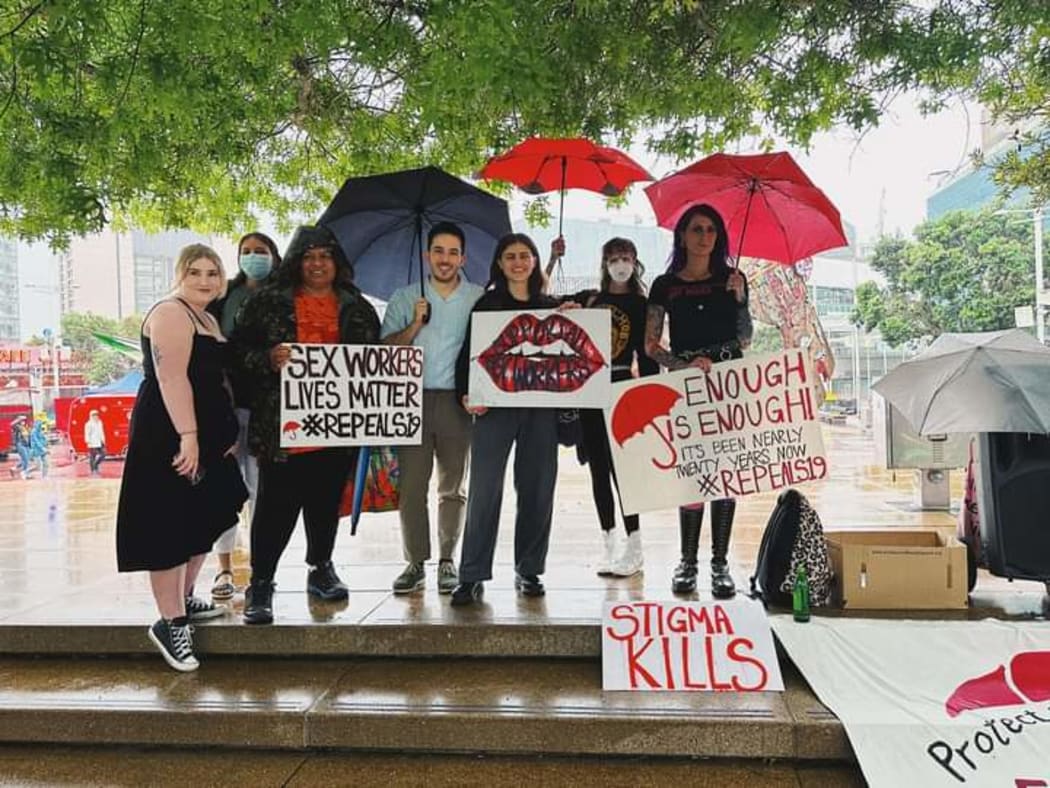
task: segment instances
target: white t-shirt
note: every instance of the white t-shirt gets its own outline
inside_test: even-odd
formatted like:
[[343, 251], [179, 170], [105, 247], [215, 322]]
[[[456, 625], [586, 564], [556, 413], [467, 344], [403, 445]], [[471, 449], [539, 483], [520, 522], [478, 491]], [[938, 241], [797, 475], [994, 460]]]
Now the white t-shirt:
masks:
[[99, 420], [89, 419], [85, 425], [84, 432], [85, 442], [88, 448], [100, 448], [104, 445], [105, 439], [104, 424]]

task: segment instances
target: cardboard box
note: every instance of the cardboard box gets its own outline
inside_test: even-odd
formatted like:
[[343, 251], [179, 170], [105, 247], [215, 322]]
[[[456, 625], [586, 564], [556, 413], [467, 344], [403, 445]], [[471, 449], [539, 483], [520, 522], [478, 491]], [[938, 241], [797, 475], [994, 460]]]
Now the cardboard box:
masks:
[[933, 531], [896, 529], [890, 530], [848, 531], [826, 532], [826, 539], [835, 574], [835, 599], [846, 609], [931, 609], [966, 608], [968, 603], [966, 547]]

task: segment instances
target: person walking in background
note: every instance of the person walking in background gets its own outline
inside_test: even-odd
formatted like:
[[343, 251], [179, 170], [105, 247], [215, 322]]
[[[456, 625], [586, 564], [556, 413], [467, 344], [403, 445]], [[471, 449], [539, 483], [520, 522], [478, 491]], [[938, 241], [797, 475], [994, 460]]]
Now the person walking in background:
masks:
[[89, 413], [89, 418], [84, 427], [84, 438], [88, 451], [89, 466], [91, 475], [96, 476], [100, 474], [100, 465], [105, 455], [105, 443], [106, 439], [104, 426], [97, 409], [92, 409]]
[[[611, 347], [612, 370], [610, 379], [614, 382], [632, 379], [635, 365], [640, 376], [655, 374], [660, 368], [645, 352], [646, 291], [642, 279], [645, 268], [638, 259], [635, 243], [623, 238], [612, 238], [603, 245], [599, 290], [582, 291], [569, 298], [584, 308], [602, 308], [610, 311], [612, 332]], [[641, 571], [644, 563], [638, 515], [623, 515], [626, 539], [621, 553], [617, 548], [614, 500], [612, 484], [616, 482], [603, 412], [598, 409], [581, 409], [580, 424], [582, 435], [582, 459], [587, 462], [592, 484], [592, 492], [602, 531], [602, 550], [597, 571], [600, 576], [629, 577]]]
[[[483, 595], [483, 582], [491, 578], [507, 463], [512, 446], [515, 452], [514, 476], [518, 510], [515, 525], [515, 588], [526, 597], [544, 596], [546, 590], [539, 576], [544, 573], [549, 543], [557, 468], [557, 413], [555, 408], [494, 408], [472, 405], [467, 397], [470, 356], [470, 330], [469, 326], [455, 367], [457, 395], [464, 408], [475, 417], [471, 441], [472, 466], [458, 584], [452, 592], [451, 605], [458, 606], [478, 603]], [[474, 313], [485, 311], [539, 310], [559, 307], [557, 300], [542, 293], [545, 284], [535, 243], [525, 234], [508, 234], [498, 241], [490, 271], [490, 280], [485, 293], [474, 307]]]
[[302, 512], [307, 538], [307, 592], [320, 600], [345, 600], [349, 593], [332, 564], [342, 490], [357, 456], [357, 449], [345, 447], [282, 449], [280, 445], [280, 371], [290, 358], [290, 343], [331, 344], [373, 344], [378, 342], [380, 325], [374, 308], [353, 283], [353, 269], [331, 232], [322, 226], [305, 226], [298, 229], [274, 278], [243, 304], [233, 339], [250, 396], [249, 448], [259, 461], [259, 488], [251, 526], [251, 581], [245, 595], [244, 622], [250, 624], [272, 623], [276, 568]]
[[161, 618], [148, 629], [148, 636], [172, 668], [190, 672], [199, 666], [193, 650], [190, 622], [220, 616], [226, 611], [193, 595], [195, 580], [215, 540], [235, 521], [247, 495], [235, 458], [237, 424], [224, 375], [224, 340], [216, 319], [205, 311], [208, 304], [225, 293], [226, 281], [220, 257], [206, 245], [192, 244], [181, 250], [175, 268], [175, 287], [172, 295], [155, 304], [142, 323], [143, 378], [133, 410], [118, 506], [116, 535], [118, 567], [121, 572], [149, 570], [152, 590]]
[[[209, 304], [208, 310], [219, 322], [223, 335], [229, 338], [234, 336], [238, 314], [248, 297], [262, 286], [280, 264], [281, 259], [275, 242], [265, 234], [254, 232], [243, 236], [237, 244], [239, 273], [228, 282], [225, 296]], [[258, 463], [248, 449], [247, 437], [250, 412], [248, 407], [249, 393], [235, 357], [237, 350], [235, 341], [227, 345], [232, 354], [227, 363], [227, 376], [231, 386], [235, 410], [239, 425], [237, 459], [249, 494], [248, 503], [242, 515], [249, 523], [257, 495], [258, 479]], [[219, 538], [214, 547], [220, 568], [214, 579], [211, 591], [213, 599], [224, 601], [232, 598], [237, 591], [232, 570], [232, 554], [237, 542], [238, 525], [234, 524]]]
[[35, 419], [29, 436], [30, 444], [30, 461], [36, 461], [41, 473], [41, 478], [47, 478], [49, 471], [49, 461], [50, 449], [47, 434], [42, 420]]
[[[747, 281], [739, 270], [728, 266], [728, 240], [724, 222], [717, 210], [707, 204], [697, 204], [686, 210], [677, 222], [674, 232], [674, 244], [668, 271], [654, 281], [650, 290], [645, 345], [647, 354], [661, 365], [673, 370], [693, 366], [706, 372], [717, 362], [742, 357], [744, 348], [750, 344], [752, 328], [748, 307]], [[735, 585], [729, 571], [727, 559], [735, 510], [735, 499], [728, 498], [711, 501], [712, 548], [711, 561], [711, 593], [717, 598], [729, 598], [735, 594]], [[690, 593], [696, 590], [698, 549], [704, 503], [679, 508], [681, 560], [673, 576], [672, 589], [674, 593]], [[670, 323], [670, 351], [661, 344], [665, 319]]]
[[438, 592], [448, 595], [457, 584], [457, 571], [452, 558], [463, 527], [466, 498], [464, 484], [469, 462], [471, 419], [456, 398], [455, 364], [468, 327], [472, 308], [484, 292], [482, 287], [466, 280], [462, 271], [466, 260], [465, 234], [457, 225], [445, 222], [433, 225], [427, 239], [427, 259], [430, 272], [425, 284], [425, 297], [421, 296], [418, 283], [404, 286], [391, 296], [383, 319], [382, 336], [386, 344], [413, 345], [424, 348], [422, 445], [401, 447], [397, 449], [400, 472], [400, 499], [399, 510], [404, 556], [408, 564], [393, 583], [393, 593], [404, 594], [423, 589], [426, 581], [424, 563], [432, 557], [427, 497], [435, 459], [438, 473], [438, 533], [439, 539]]
[[16, 473], [24, 480], [29, 478], [30, 472], [30, 455], [31, 451], [29, 430], [26, 424], [26, 416], [16, 416], [11, 423], [11, 445], [19, 459], [18, 466], [9, 470], [13, 477]]

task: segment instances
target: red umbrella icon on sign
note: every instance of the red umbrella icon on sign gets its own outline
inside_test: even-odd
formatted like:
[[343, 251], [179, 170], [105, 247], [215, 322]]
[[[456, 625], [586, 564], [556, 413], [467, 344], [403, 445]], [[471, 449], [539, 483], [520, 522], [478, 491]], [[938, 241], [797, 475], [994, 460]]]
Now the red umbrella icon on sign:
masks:
[[282, 431], [288, 438], [293, 440], [298, 437], [297, 433], [301, 426], [300, 422], [293, 420], [289, 420], [282, 426]]
[[662, 470], [673, 468], [677, 463], [677, 453], [670, 439], [670, 429], [666, 435], [655, 425], [656, 419], [662, 416], [668, 416], [676, 403], [683, 395], [676, 390], [661, 384], [650, 383], [641, 385], [631, 389], [622, 396], [613, 408], [611, 428], [612, 434], [617, 443], [621, 446], [630, 438], [641, 433], [649, 426], [653, 426], [671, 453], [671, 461], [665, 464], [652, 457], [653, 464]]

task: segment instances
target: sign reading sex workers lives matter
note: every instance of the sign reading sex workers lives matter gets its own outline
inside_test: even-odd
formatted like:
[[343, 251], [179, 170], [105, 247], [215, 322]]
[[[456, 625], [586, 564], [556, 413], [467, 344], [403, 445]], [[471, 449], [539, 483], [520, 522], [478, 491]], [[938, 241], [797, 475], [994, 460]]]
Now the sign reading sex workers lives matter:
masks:
[[623, 509], [628, 514], [661, 509], [713, 499], [738, 497], [776, 490], [826, 478], [829, 470], [817, 416], [813, 373], [803, 351], [793, 349], [714, 364], [709, 374], [694, 368], [613, 384], [613, 398], [605, 413]]
[[603, 690], [661, 691], [780, 691], [784, 689], [767, 614], [759, 603], [739, 597], [725, 602], [633, 601], [605, 603], [602, 625]]
[[421, 443], [423, 350], [410, 346], [319, 344], [291, 344], [291, 356], [281, 373], [281, 444], [282, 448], [342, 446], [417, 445]]

